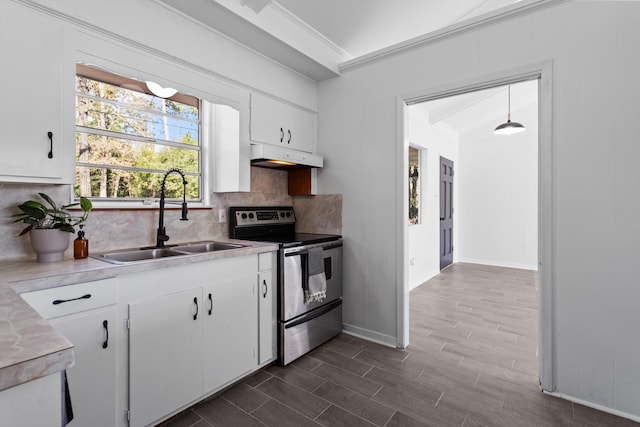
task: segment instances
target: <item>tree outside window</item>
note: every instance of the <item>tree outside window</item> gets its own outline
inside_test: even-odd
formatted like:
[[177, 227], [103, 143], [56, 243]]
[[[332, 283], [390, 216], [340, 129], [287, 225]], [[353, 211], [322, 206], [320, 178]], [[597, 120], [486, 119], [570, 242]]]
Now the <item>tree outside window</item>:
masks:
[[[167, 99], [156, 97], [147, 91], [144, 83], [79, 65], [76, 80], [76, 184], [74, 188], [76, 198], [81, 196], [102, 200], [139, 200], [159, 197], [160, 184], [165, 172], [174, 167], [180, 168], [187, 176], [187, 199], [200, 201], [202, 186], [200, 128], [200, 101], [196, 98], [179, 94]], [[165, 193], [168, 198], [182, 197], [182, 181], [177, 178], [167, 180]]]

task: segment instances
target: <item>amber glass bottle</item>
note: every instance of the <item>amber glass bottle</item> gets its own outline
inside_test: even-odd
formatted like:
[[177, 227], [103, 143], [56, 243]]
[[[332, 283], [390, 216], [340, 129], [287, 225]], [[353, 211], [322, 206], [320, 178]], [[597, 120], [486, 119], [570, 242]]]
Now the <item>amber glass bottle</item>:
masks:
[[84, 227], [80, 224], [80, 231], [78, 232], [78, 236], [74, 241], [74, 258], [79, 259], [88, 258], [88, 249], [89, 243], [85, 236], [85, 232], [81, 229]]

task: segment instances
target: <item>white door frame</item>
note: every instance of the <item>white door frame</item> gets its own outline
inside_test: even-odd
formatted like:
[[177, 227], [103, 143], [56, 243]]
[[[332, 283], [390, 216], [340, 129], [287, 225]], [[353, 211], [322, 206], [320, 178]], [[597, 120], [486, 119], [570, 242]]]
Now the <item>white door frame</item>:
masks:
[[409, 320], [408, 245], [408, 205], [405, 198], [408, 193], [408, 183], [406, 178], [408, 169], [408, 149], [409, 143], [406, 133], [408, 121], [407, 106], [413, 104], [498, 86], [502, 86], [528, 80], [539, 79], [538, 106], [539, 121], [538, 137], [538, 223], [539, 331], [539, 378], [542, 389], [550, 392], [555, 390], [553, 346], [553, 270], [552, 259], [553, 241], [552, 218], [552, 150], [553, 144], [552, 121], [552, 60], [514, 69], [506, 70], [460, 82], [456, 82], [403, 95], [397, 97], [397, 213], [397, 321], [396, 346], [403, 349], [409, 345]]

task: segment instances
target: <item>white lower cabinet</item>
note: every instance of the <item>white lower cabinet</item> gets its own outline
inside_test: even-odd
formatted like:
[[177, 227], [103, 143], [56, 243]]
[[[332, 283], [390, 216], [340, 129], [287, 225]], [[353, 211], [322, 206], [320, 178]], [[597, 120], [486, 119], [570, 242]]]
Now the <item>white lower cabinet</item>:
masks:
[[75, 366], [66, 369], [75, 419], [68, 426], [138, 427], [153, 424], [222, 389], [275, 359], [276, 309], [275, 253], [260, 253], [125, 274], [118, 277], [20, 294], [28, 303], [74, 344]]
[[[147, 425], [167, 417], [188, 405], [240, 379], [258, 368], [258, 306], [256, 277], [258, 273], [258, 255], [247, 255], [121, 276], [121, 299], [128, 301], [129, 331], [129, 418], [131, 427]], [[271, 277], [265, 273], [265, 281]], [[183, 290], [188, 283], [189, 289]]]
[[55, 373], [0, 391], [0, 425], [7, 426], [50, 427], [60, 427], [62, 423], [60, 403], [62, 399], [61, 374]]
[[205, 287], [205, 313], [203, 313], [204, 329], [203, 341], [204, 345], [204, 393], [210, 392], [251, 371], [256, 366], [257, 330], [257, 318], [255, 286], [255, 264], [252, 270], [246, 270], [227, 277], [211, 278], [211, 283]]
[[129, 304], [129, 376], [130, 398], [130, 426], [146, 425], [160, 418], [169, 412], [197, 399], [202, 393], [202, 368], [203, 364], [202, 339], [202, 289], [200, 287]]
[[74, 365], [66, 370], [74, 418], [67, 426], [85, 426], [110, 427], [116, 425], [116, 305], [116, 279], [101, 280], [20, 294], [24, 299], [68, 339], [74, 346]]
[[276, 341], [276, 311], [277, 299], [276, 301], [277, 291], [275, 285], [277, 281], [274, 275], [276, 271], [275, 260], [275, 256], [271, 253], [261, 253], [259, 257], [258, 290], [259, 340], [258, 347], [259, 353], [258, 364], [261, 365], [274, 361], [277, 354]]

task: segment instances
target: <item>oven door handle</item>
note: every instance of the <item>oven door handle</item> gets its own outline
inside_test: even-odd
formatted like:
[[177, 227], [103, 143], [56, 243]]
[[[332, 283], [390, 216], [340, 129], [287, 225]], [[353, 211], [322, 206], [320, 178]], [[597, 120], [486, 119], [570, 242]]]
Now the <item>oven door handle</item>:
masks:
[[[307, 254], [308, 252], [306, 248], [302, 248], [298, 250], [285, 253], [284, 256], [287, 257]], [[327, 245], [322, 247], [324, 251], [340, 247], [344, 246], [343, 245], [343, 243], [336, 243], [334, 244]]]
[[342, 300], [338, 299], [326, 305], [307, 315], [304, 315], [300, 318], [295, 320], [288, 324], [285, 324], [285, 329], [288, 329], [309, 321], [321, 316], [336, 308], [342, 304]]

